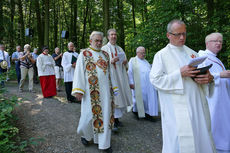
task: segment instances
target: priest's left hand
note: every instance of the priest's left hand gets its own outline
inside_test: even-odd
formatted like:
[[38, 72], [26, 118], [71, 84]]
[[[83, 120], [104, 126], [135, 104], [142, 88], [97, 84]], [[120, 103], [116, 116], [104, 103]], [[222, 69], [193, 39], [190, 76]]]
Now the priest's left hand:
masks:
[[196, 75], [195, 80], [194, 78], [195, 82], [197, 82], [199, 84], [207, 84], [213, 81], [214, 78], [209, 71], [209, 69], [206, 74], [200, 75]]
[[84, 95], [80, 93], [76, 93], [75, 96], [79, 102], [80, 101], [81, 101], [83, 96]]

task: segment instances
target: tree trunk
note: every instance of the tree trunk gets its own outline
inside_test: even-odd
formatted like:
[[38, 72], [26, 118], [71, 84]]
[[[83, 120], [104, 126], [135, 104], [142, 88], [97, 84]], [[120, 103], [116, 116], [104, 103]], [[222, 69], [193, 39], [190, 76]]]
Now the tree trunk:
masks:
[[44, 44], [45, 46], [49, 46], [49, 0], [45, 0], [45, 24], [44, 28], [45, 26], [44, 35]]
[[0, 3], [0, 39], [1, 37], [0, 41], [1, 45], [3, 43], [2, 40], [4, 31], [3, 22], [3, 1], [1, 0]]
[[74, 17], [73, 22], [73, 41], [77, 49], [81, 49], [78, 47], [80, 46], [76, 44], [78, 44], [77, 29], [77, 11], [78, 9], [77, 2], [78, 4], [77, 0], [75, 0], [73, 6], [74, 4], [74, 9], [73, 7], [74, 11], [74, 15], [73, 19]]
[[43, 29], [43, 25], [41, 19], [40, 9], [40, 5], [38, 0], [34, 0], [35, 8], [36, 17], [37, 23], [37, 27], [38, 41], [38, 45], [40, 49], [44, 44], [44, 38]]
[[103, 31], [106, 36], [106, 34], [108, 29], [109, 29], [110, 24], [110, 20], [109, 16], [110, 18], [109, 11], [109, 0], [103, 0], [103, 13], [104, 21], [103, 19], [104, 23], [103, 27], [104, 27]]
[[136, 1], [132, 0], [132, 12], [133, 22], [134, 34], [134, 38], [136, 35], [136, 28], [135, 15], [135, 2]]
[[18, 0], [19, 15], [19, 21], [20, 35], [20, 45], [23, 46], [25, 41], [25, 30], [23, 17], [22, 2], [21, 0]]
[[54, 26], [53, 24], [54, 28], [54, 47], [57, 47], [58, 45], [58, 18], [59, 20], [58, 11], [60, 10], [56, 9], [55, 3], [56, 5], [56, 0], [53, 0], [53, 6], [54, 12], [53, 10], [54, 16], [53, 22]]
[[208, 25], [212, 25], [213, 21], [212, 23], [212, 18], [214, 14], [214, 1], [212, 0], [206, 0], [207, 6], [207, 10], [208, 14], [207, 15]]
[[119, 44], [123, 49], [124, 51], [125, 49], [125, 44], [124, 40], [125, 38], [124, 29], [124, 25], [123, 10], [123, 1], [121, 0], [117, 0], [117, 4], [118, 10], [117, 8], [118, 18], [118, 24], [119, 40]]
[[82, 44], [81, 42], [81, 48], [85, 48], [86, 47], [85, 44], [85, 38], [86, 28], [87, 20], [88, 12], [89, 0], [87, 0], [86, 3], [86, 7], [84, 13], [84, 17], [83, 28], [82, 41], [81, 40]]
[[14, 49], [15, 43], [14, 41], [16, 40], [15, 36], [14, 25], [13, 27], [14, 23], [15, 8], [15, 2], [16, 1], [12, 0], [10, 2], [10, 7], [11, 11], [10, 16], [10, 20], [11, 20], [9, 33], [10, 37], [9, 40], [10, 38], [10, 50], [12, 51]]

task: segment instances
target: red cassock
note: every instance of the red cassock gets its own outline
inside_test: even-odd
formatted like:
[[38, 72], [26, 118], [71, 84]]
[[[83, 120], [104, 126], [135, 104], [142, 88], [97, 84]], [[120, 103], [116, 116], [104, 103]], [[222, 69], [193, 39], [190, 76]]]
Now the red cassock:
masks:
[[49, 76], [41, 76], [39, 77], [42, 91], [44, 98], [54, 96], [56, 95], [56, 86], [55, 75], [51, 75]]

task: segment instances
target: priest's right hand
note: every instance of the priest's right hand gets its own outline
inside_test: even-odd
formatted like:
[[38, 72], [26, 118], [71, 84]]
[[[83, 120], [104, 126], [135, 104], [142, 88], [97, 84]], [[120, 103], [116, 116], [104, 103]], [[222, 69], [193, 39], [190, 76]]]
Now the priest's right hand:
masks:
[[181, 76], [184, 77], [195, 77], [198, 72], [201, 72], [198, 70], [194, 70], [197, 68], [187, 65], [184, 66], [180, 68]]
[[76, 62], [72, 64], [72, 67], [75, 68], [76, 64]]
[[113, 64], [117, 62], [118, 60], [119, 62], [119, 57], [115, 57], [111, 59], [111, 64]]
[[84, 95], [80, 93], [76, 93], [75, 96], [79, 102], [80, 101], [81, 101], [83, 96]]
[[134, 89], [134, 84], [130, 84], [130, 88], [133, 89]]

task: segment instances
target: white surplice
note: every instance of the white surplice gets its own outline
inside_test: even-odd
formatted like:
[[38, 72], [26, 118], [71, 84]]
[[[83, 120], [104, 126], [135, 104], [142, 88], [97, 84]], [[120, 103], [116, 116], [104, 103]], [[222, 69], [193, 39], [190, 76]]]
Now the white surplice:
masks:
[[[134, 90], [132, 90], [133, 100], [133, 110], [134, 112], [138, 112], [138, 116], [141, 117], [145, 117], [145, 113], [149, 114], [151, 116], [158, 116], [158, 99], [157, 92], [154, 87], [150, 82], [149, 75], [151, 68], [151, 66], [147, 60], [143, 59], [141, 59], [136, 56], [136, 57], [130, 59], [129, 64], [128, 74], [129, 78], [129, 83], [135, 85]], [[139, 96], [143, 99], [140, 99], [139, 103], [142, 103], [144, 110], [144, 112], [140, 112], [138, 108], [137, 101], [139, 94], [141, 94], [141, 96]], [[136, 76], [134, 75], [138, 75], [138, 77]], [[138, 86], [137, 84], [138, 82]]]
[[38, 70], [38, 76], [44, 76], [55, 75], [55, 69], [54, 71], [55, 63], [55, 62], [51, 55], [47, 54], [49, 55], [44, 55], [43, 53], [39, 55], [37, 59], [36, 65]]
[[71, 62], [73, 57], [71, 56], [75, 56], [76, 58], [78, 57], [78, 53], [74, 52], [70, 52], [66, 51], [63, 55], [61, 64], [63, 68], [64, 74], [64, 82], [72, 82], [73, 80], [74, 72], [75, 68], [73, 66], [72, 68], [72, 64]]
[[[119, 91], [119, 93], [115, 98], [115, 105], [114, 116], [115, 118], [119, 118], [122, 117], [123, 113], [127, 112], [126, 111], [127, 106], [131, 106], [132, 104], [132, 97], [131, 90], [129, 84], [128, 77], [125, 65], [118, 61], [116, 64], [111, 64], [112, 75], [115, 80], [116, 84], [117, 83]], [[108, 54], [109, 52], [110, 60], [114, 57], [116, 57], [120, 54], [121, 54], [125, 56], [124, 58], [126, 61], [126, 57], [124, 52], [122, 48], [117, 45], [113, 45], [109, 42], [104, 46], [103, 45], [102, 50], [106, 51]], [[117, 54], [116, 52], [117, 50]]]
[[[110, 147], [111, 133], [111, 128], [109, 127], [111, 111], [111, 99], [110, 88], [109, 73], [111, 73], [109, 66], [107, 68], [105, 73], [102, 68], [101, 68], [95, 63], [101, 59], [106, 60], [106, 59], [104, 55], [101, 51], [99, 52], [93, 51], [92, 49], [88, 48], [87, 50], [91, 52], [96, 68], [99, 87], [100, 103], [100, 104], [102, 108], [102, 115], [104, 132], [100, 133], [94, 133], [92, 120], [93, 116], [92, 111], [92, 106], [91, 102], [92, 100], [90, 94], [90, 88], [88, 80], [89, 80], [88, 75], [86, 68], [87, 62], [85, 62], [84, 57], [84, 51], [82, 51], [78, 57], [78, 58], [74, 75], [72, 95], [76, 94], [74, 93], [79, 93], [83, 94], [83, 97], [81, 103], [81, 115], [80, 120], [78, 126], [77, 132], [83, 136], [87, 141], [94, 139], [94, 143], [98, 144], [99, 145], [99, 149], [106, 149]], [[114, 84], [115, 84], [114, 79], [111, 79], [113, 89], [114, 89], [115, 92], [117, 89]]]
[[199, 55], [201, 56], [205, 56], [209, 57], [198, 67], [208, 66], [207, 65], [213, 64], [209, 71], [214, 77], [215, 84], [214, 93], [211, 97], [207, 97], [208, 102], [210, 111], [212, 132], [215, 144], [217, 149], [224, 150], [230, 152], [230, 112], [229, 114], [230, 108], [230, 78], [221, 78], [219, 73], [225, 70], [225, 68], [222, 62], [218, 59], [214, 53], [208, 50], [204, 50], [206, 51], [199, 51]]
[[153, 85], [157, 88], [159, 95], [159, 99], [161, 107], [162, 122], [163, 140], [163, 148], [162, 153], [212, 153], [216, 152], [211, 133], [210, 118], [208, 104], [206, 100], [206, 95], [208, 96], [212, 94], [213, 84], [205, 85], [199, 85], [189, 77], [182, 77], [180, 72], [180, 68], [187, 64], [191, 58], [198, 57], [198, 54], [186, 46], [178, 47], [168, 44], [167, 46], [155, 54], [150, 75], [150, 80]]

